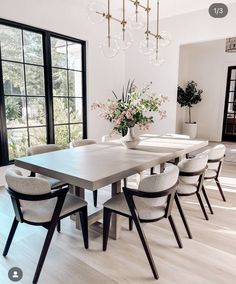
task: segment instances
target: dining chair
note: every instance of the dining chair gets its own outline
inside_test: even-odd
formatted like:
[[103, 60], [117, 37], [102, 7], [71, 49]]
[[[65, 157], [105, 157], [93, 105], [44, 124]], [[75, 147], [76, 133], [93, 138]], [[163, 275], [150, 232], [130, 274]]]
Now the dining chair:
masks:
[[104, 203], [103, 220], [103, 250], [106, 251], [107, 247], [111, 215], [112, 213], [124, 216], [134, 221], [136, 227], [145, 252], [155, 279], [159, 278], [157, 270], [144, 232], [141, 223], [147, 223], [159, 221], [164, 218], [168, 218], [175, 237], [179, 247], [182, 248], [182, 243], [171, 214], [173, 202], [178, 181], [179, 172], [178, 167], [174, 165], [170, 165], [163, 173], [146, 177], [140, 181], [138, 190], [132, 189], [125, 187], [123, 189], [123, 193], [121, 193]]
[[[29, 156], [46, 153], [60, 150], [62, 149], [59, 145], [53, 144], [40, 144], [42, 145], [32, 146], [27, 149], [27, 156]], [[58, 188], [66, 185], [65, 183], [53, 178], [43, 175], [37, 173], [31, 172], [30, 176], [33, 177], [35, 177], [36, 176], [47, 180], [50, 185], [52, 189]]]
[[[59, 145], [53, 144], [42, 144], [40, 145], [32, 146], [27, 149], [27, 156], [31, 156], [45, 153], [57, 151], [62, 149]], [[37, 173], [31, 171], [30, 176], [33, 177], [39, 177], [44, 179], [47, 180], [51, 187], [51, 189], [56, 189], [64, 187], [62, 186], [66, 186], [68, 185], [63, 182], [61, 182], [61, 181], [54, 178], [50, 177]], [[59, 220], [57, 227], [57, 231], [60, 232], [61, 230], [61, 224]]]
[[7, 184], [7, 190], [11, 198], [15, 214], [12, 226], [3, 252], [3, 257], [7, 256], [11, 244], [18, 225], [19, 223], [25, 223], [36, 226], [41, 226], [47, 229], [47, 234], [44, 243], [33, 279], [33, 284], [37, 283], [51, 242], [58, 221], [75, 213], [79, 212], [85, 249], [87, 249], [89, 245], [88, 238], [87, 204], [85, 201], [68, 193], [68, 187], [65, 187], [58, 189], [51, 190], [51, 186], [46, 179], [35, 177], [26, 177], [22, 175], [21, 171], [14, 169], [8, 169], [5, 176]]
[[203, 184], [205, 172], [207, 167], [208, 155], [206, 154], [200, 154], [192, 158], [183, 160], [178, 163], [179, 171], [180, 169], [179, 178], [179, 183], [177, 187], [177, 195], [180, 196], [188, 196], [195, 195], [195, 193], [197, 197], [203, 213], [206, 220], [209, 220], [208, 216], [205, 209], [200, 193], [203, 192], [205, 198], [210, 211], [212, 212], [212, 209], [208, 198], [204, 188], [203, 189]]
[[[208, 160], [207, 165], [208, 167], [206, 171], [204, 179], [207, 180], [215, 180], [217, 186], [223, 200], [224, 201], [226, 201], [226, 199], [219, 180], [219, 176], [222, 168], [223, 161], [225, 156], [226, 148], [223, 144], [219, 144], [210, 149], [206, 150], [207, 151], [203, 152], [208, 154]], [[204, 184], [203, 187], [204, 189]]]
[[[74, 148], [88, 145], [96, 144], [96, 141], [91, 139], [76, 139], [72, 141], [71, 141], [69, 145], [70, 148]], [[94, 207], [97, 207], [98, 191], [96, 190], [94, 191], [93, 192], [93, 197]]]

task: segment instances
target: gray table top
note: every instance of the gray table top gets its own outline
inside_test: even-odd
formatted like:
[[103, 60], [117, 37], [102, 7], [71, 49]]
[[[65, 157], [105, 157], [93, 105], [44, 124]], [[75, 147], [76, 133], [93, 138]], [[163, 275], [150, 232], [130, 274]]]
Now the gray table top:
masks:
[[208, 145], [208, 141], [199, 140], [177, 139], [154, 136], [143, 136], [141, 142], [136, 149], [126, 149], [120, 144], [119, 140], [107, 143], [95, 144], [52, 152], [16, 159], [15, 165], [28, 170], [55, 178], [67, 183], [83, 188], [94, 190], [118, 181], [122, 179], [144, 170], [199, 149]]

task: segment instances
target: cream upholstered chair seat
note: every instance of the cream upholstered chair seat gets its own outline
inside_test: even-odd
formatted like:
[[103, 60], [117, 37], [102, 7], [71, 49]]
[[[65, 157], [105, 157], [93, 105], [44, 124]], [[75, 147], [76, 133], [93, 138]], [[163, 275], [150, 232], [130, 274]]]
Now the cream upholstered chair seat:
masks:
[[208, 157], [207, 153], [202, 153], [192, 158], [183, 160], [178, 163], [179, 171], [180, 169], [179, 181], [178, 188], [177, 186], [177, 191], [178, 195], [183, 196], [187, 196], [191, 195], [196, 194], [203, 213], [205, 217], [206, 221], [207, 220], [209, 219], [204, 206], [200, 193], [202, 192], [205, 198], [209, 208], [211, 212], [213, 212], [208, 198], [204, 188], [203, 186], [204, 174], [205, 174], [207, 165]]
[[[28, 148], [27, 153], [28, 157], [29, 156], [46, 153], [56, 151], [61, 150], [61, 147], [55, 144], [43, 144], [41, 145], [33, 146]], [[65, 185], [65, 183], [64, 183], [59, 180], [43, 175], [36, 173], [35, 172], [35, 176], [38, 177], [45, 179], [50, 185], [52, 189], [55, 188]]]
[[77, 197], [68, 194], [69, 187], [66, 186], [52, 190], [50, 185], [47, 180], [37, 177], [27, 177], [22, 175], [21, 171], [15, 168], [11, 168], [6, 171], [5, 177], [7, 184], [6, 189], [11, 198], [15, 215], [9, 235], [3, 252], [3, 257], [7, 256], [10, 247], [19, 223], [26, 223], [30, 225], [41, 226], [47, 229], [47, 233], [37, 266], [32, 283], [36, 284], [38, 281], [47, 253], [56, 227], [59, 224], [60, 220], [73, 214], [79, 212], [80, 220], [85, 248], [89, 248], [88, 233], [87, 202]]
[[[140, 199], [137, 199], [135, 203], [136, 205], [139, 209], [139, 215], [140, 219], [144, 220], [147, 219], [158, 219], [164, 216], [166, 208], [166, 204], [158, 206], [147, 206], [147, 204]], [[131, 216], [131, 213], [129, 208], [125, 197], [123, 193], [121, 193], [104, 203], [104, 206], [109, 209], [115, 211], [121, 212], [126, 215]]]
[[222, 166], [224, 157], [225, 156], [226, 148], [223, 144], [219, 144], [212, 148], [205, 151], [206, 152], [203, 152], [208, 154], [208, 165], [207, 163], [208, 168], [205, 175], [205, 180], [215, 180], [215, 181], [220, 193], [223, 200], [224, 201], [226, 201], [226, 199], [222, 188], [219, 180], [219, 176], [221, 171]]
[[213, 169], [207, 169], [205, 173], [205, 178], [210, 179], [212, 179], [216, 177], [217, 175], [217, 170]]
[[[34, 195], [50, 193], [51, 191], [51, 187], [49, 183], [44, 179], [36, 177], [24, 177], [20, 171], [16, 169], [11, 169], [6, 172], [6, 179], [8, 186], [17, 192], [25, 194]], [[38, 201], [20, 201], [22, 211], [22, 215], [24, 220], [36, 223], [43, 223], [50, 222], [57, 202], [57, 198], [53, 198], [48, 200]], [[70, 194], [67, 194], [60, 213], [60, 217], [65, 216], [71, 212], [75, 211], [80, 208], [87, 205], [86, 201], [83, 200]]]
[[73, 148], [83, 146], [89, 145], [96, 144], [96, 141], [91, 139], [76, 139], [72, 141], [71, 141], [69, 145], [70, 148]]
[[[167, 167], [163, 173], [153, 175], [146, 177], [140, 181], [139, 186], [137, 190], [125, 187], [123, 189], [125, 192], [113, 197], [104, 204], [103, 219], [103, 250], [107, 250], [107, 245], [110, 225], [111, 213], [119, 214], [128, 218], [131, 225], [134, 220], [134, 222], [145, 252], [152, 270], [154, 278], [158, 279], [158, 275], [155, 264], [152, 257], [141, 223], [155, 222], [164, 218], [168, 218], [177, 242], [180, 248], [182, 248], [182, 244], [176, 227], [171, 214], [173, 201], [175, 197], [179, 171], [178, 167], [174, 165], [171, 165]], [[132, 230], [132, 226], [130, 226], [130, 230]]]
[[223, 144], [219, 144], [214, 147], [203, 152], [204, 154], [205, 152], [208, 156], [208, 161], [210, 161], [219, 160], [218, 162], [208, 162], [207, 167], [208, 165], [208, 167], [205, 174], [205, 178], [208, 179], [214, 178], [217, 177], [217, 173], [218, 175], [220, 174], [219, 163], [221, 159], [222, 161], [223, 159], [225, 154], [226, 148]]
[[[53, 212], [55, 208], [57, 200], [58, 199], [54, 198], [44, 202], [43, 204], [36, 206], [34, 204], [25, 206], [22, 210], [23, 218], [27, 221], [37, 223], [43, 223], [51, 221]], [[75, 211], [80, 208], [84, 206], [86, 206], [87, 203], [83, 200], [68, 193], [65, 199], [62, 209], [60, 213], [60, 217], [61, 217], [65, 216], [71, 212]]]
[[183, 183], [180, 181], [177, 187], [177, 192], [180, 194], [192, 194], [196, 193], [197, 189], [197, 184], [187, 184]]

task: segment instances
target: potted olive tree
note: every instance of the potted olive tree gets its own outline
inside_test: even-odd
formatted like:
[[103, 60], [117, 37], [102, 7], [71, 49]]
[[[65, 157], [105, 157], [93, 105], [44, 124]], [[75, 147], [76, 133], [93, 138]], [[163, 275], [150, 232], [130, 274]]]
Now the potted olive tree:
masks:
[[184, 123], [184, 128], [183, 126], [184, 134], [190, 135], [190, 138], [194, 139], [197, 135], [197, 123], [194, 121], [192, 121], [192, 117], [191, 110], [193, 106], [194, 105], [198, 103], [202, 100], [201, 95], [203, 91], [199, 89], [197, 89], [197, 83], [193, 81], [189, 81], [186, 86], [185, 91], [182, 87], [178, 86], [177, 102], [179, 103], [181, 107], [187, 107], [188, 109], [188, 121]]

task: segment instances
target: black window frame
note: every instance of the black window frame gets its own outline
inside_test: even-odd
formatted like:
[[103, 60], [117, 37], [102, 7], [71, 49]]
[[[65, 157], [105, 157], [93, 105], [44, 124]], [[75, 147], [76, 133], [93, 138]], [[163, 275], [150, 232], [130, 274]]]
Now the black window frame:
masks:
[[[53, 110], [53, 85], [52, 70], [51, 47], [51, 42], [50, 44], [51, 37], [55, 37], [60, 39], [77, 43], [81, 44], [82, 50], [82, 100], [83, 122], [83, 139], [87, 139], [87, 83], [86, 50], [86, 41], [69, 36], [35, 27], [21, 23], [16, 22], [1, 18], [0, 19], [0, 24], [15, 28], [26, 30], [31, 32], [40, 33], [42, 36], [44, 63], [45, 97], [46, 109], [46, 125], [47, 143], [51, 144], [55, 143], [54, 127]], [[0, 59], [0, 164], [1, 166], [9, 164], [14, 163], [14, 161], [8, 161], [8, 150], [7, 131], [5, 110], [4, 93], [2, 63]], [[1, 52], [0, 57], [1, 59]]]
[[[236, 140], [236, 135], [234, 134], [227, 133], [226, 129], [227, 127], [227, 123], [228, 107], [229, 103], [233, 103], [234, 102], [229, 102], [230, 93], [234, 93], [235, 98], [236, 96], [236, 84], [235, 86], [235, 90], [232, 91], [231, 88], [231, 82], [236, 80], [235, 78], [235, 80], [231, 78], [233, 69], [234, 70], [236, 70], [236, 66], [229, 66], [228, 68], [227, 79], [226, 90], [225, 101], [224, 112], [224, 116], [222, 132], [222, 141], [228, 141], [235, 142]], [[234, 111], [234, 121], [236, 121], [236, 111]]]

